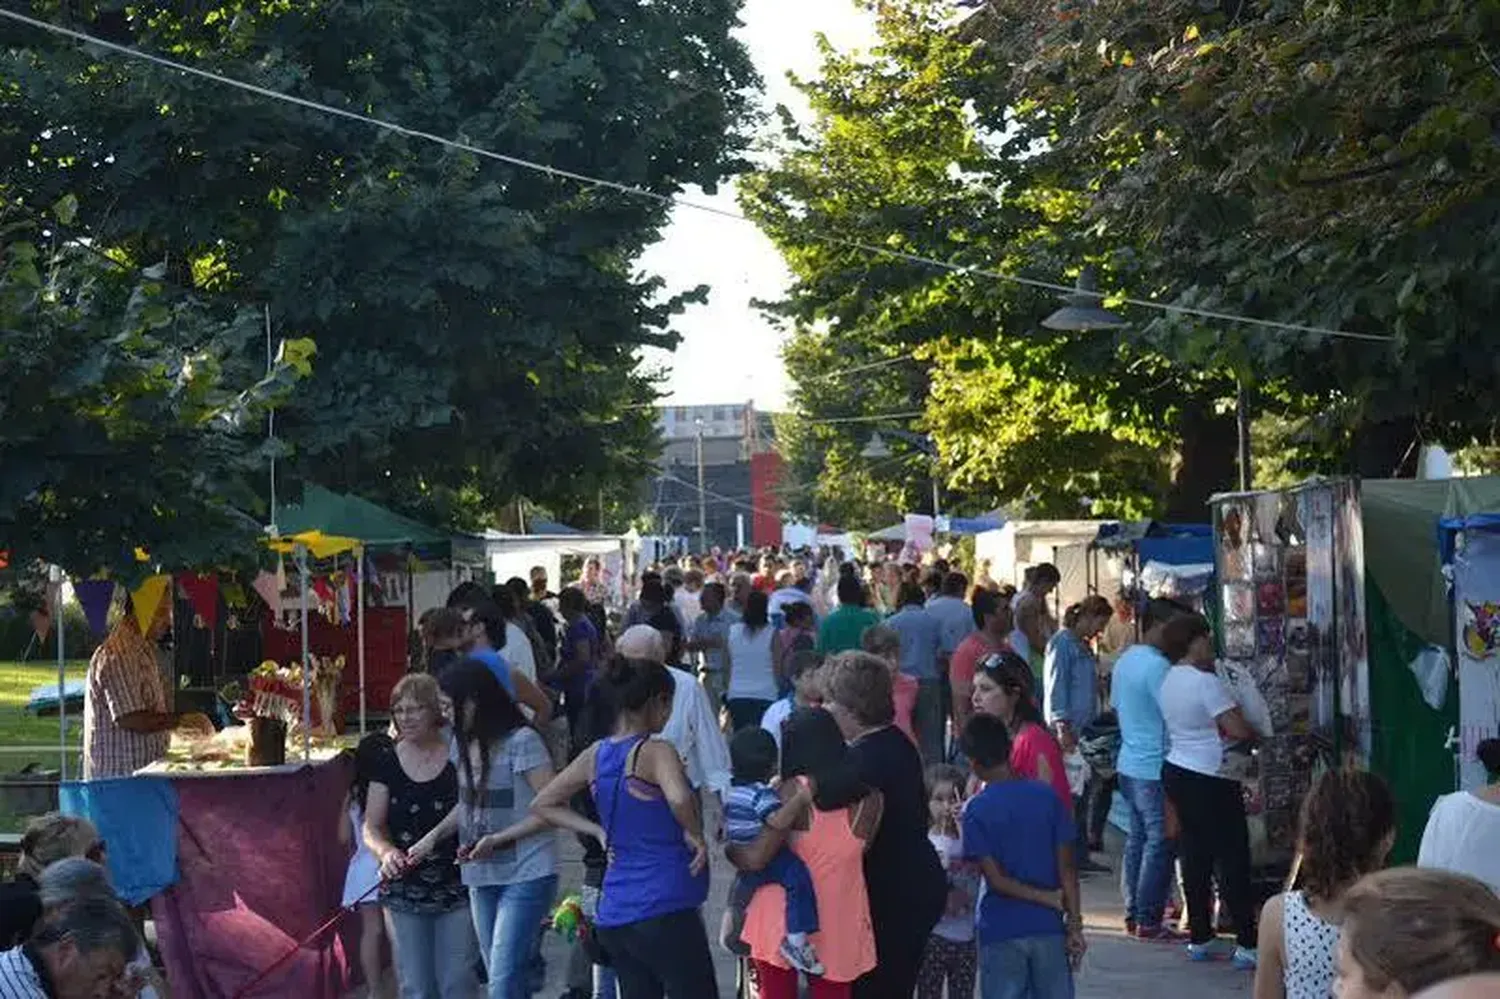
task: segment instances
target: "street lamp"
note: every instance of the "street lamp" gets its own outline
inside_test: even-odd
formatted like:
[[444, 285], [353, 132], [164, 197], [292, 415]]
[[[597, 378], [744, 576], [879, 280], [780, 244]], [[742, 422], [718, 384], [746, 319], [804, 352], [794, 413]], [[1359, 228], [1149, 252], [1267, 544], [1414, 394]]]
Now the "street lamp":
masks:
[[[940, 516], [940, 488], [938, 467], [940, 460], [940, 455], [934, 442], [929, 436], [900, 430], [888, 430], [887, 434], [898, 438], [911, 444], [924, 454], [931, 458], [933, 464], [931, 477], [933, 517], [935, 522]], [[892, 452], [880, 432], [874, 432], [860, 452], [863, 458], [870, 460], [881, 460], [891, 456]]]
[[1070, 332], [1120, 328], [1127, 325], [1126, 320], [1102, 307], [1102, 296], [1099, 292], [1097, 271], [1092, 265], [1084, 268], [1077, 281], [1075, 291], [1061, 296], [1064, 306], [1043, 320], [1042, 325], [1049, 330]]
[[[1065, 304], [1042, 321], [1042, 325], [1049, 330], [1071, 332], [1118, 329], [1128, 325], [1123, 318], [1103, 308], [1101, 304], [1103, 296], [1098, 290], [1097, 270], [1091, 265], [1084, 268], [1077, 281], [1075, 292], [1061, 296]], [[1238, 440], [1239, 487], [1241, 491], [1248, 491], [1252, 488], [1251, 462], [1250, 408], [1248, 390], [1245, 378], [1237, 372], [1236, 417]]]

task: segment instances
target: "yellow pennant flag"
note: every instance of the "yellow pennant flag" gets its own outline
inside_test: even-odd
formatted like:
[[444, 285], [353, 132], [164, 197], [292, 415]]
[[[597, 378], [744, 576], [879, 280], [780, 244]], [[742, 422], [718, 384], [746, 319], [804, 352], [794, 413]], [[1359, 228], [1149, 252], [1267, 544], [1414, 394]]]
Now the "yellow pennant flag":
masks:
[[161, 603], [167, 594], [171, 579], [166, 575], [159, 575], [148, 578], [131, 594], [137, 623], [143, 635], [148, 633], [155, 618]]

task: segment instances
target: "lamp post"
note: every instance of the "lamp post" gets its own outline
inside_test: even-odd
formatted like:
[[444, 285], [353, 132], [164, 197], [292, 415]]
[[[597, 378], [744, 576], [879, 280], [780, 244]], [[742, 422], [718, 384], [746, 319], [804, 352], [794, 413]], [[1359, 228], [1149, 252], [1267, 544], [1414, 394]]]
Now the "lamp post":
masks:
[[699, 417], [695, 420], [696, 428], [696, 453], [697, 475], [698, 505], [698, 530], [700, 550], [708, 550], [706, 531], [706, 503], [704, 457], [704, 421]]
[[[933, 517], [935, 522], [941, 515], [939, 474], [938, 469], [940, 456], [936, 446], [930, 437], [920, 434], [896, 430], [889, 430], [885, 433], [905, 441], [913, 445], [932, 460], [932, 472], [931, 476]], [[880, 432], [874, 432], [860, 453], [862, 457], [871, 460], [878, 460], [890, 457], [892, 453]]]
[[[1123, 328], [1128, 325], [1125, 319], [1102, 307], [1103, 296], [1098, 290], [1097, 270], [1092, 266], [1086, 266], [1080, 275], [1074, 292], [1060, 296], [1064, 305], [1042, 321], [1043, 328], [1063, 332], [1075, 332]], [[1251, 427], [1249, 394], [1245, 376], [1236, 373], [1236, 389], [1237, 457], [1239, 468], [1239, 487], [1242, 492], [1252, 489], [1251, 452]]]

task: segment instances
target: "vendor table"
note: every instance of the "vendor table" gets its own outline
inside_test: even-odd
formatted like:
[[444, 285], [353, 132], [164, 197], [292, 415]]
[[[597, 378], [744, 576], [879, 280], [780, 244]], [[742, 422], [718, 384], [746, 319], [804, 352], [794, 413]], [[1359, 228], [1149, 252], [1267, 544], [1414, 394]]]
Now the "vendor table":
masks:
[[[134, 905], [149, 898], [169, 985], [176, 999], [229, 999], [283, 957], [339, 910], [350, 849], [340, 845], [340, 826], [349, 822], [343, 806], [353, 771], [350, 758], [335, 748], [315, 750], [311, 762], [272, 767], [198, 767], [158, 763], [129, 778], [64, 784], [63, 810], [90, 817], [109, 846], [108, 862], [121, 896]], [[355, 926], [344, 923], [298, 951], [247, 995], [307, 999], [339, 999], [350, 983]]]
[[[309, 765], [167, 774], [179, 798], [179, 880], [151, 901], [160, 950], [173, 996], [185, 999], [228, 999], [320, 926], [340, 907], [349, 849], [340, 845], [340, 824], [349, 822], [342, 806], [352, 777], [349, 759], [342, 755]], [[252, 990], [249, 995], [338, 999], [349, 987], [353, 938], [341, 938], [355, 928], [346, 924], [303, 949]]]

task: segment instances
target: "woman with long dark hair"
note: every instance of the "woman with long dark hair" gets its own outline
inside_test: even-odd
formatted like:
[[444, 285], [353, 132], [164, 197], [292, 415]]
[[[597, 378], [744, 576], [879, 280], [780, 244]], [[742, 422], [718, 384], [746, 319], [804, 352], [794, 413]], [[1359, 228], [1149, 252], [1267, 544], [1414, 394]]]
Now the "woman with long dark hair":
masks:
[[544, 743], [487, 665], [478, 660], [465, 660], [448, 673], [448, 691], [453, 703], [453, 750], [459, 775], [458, 803], [435, 829], [413, 848], [414, 853], [430, 852], [437, 843], [458, 832], [459, 844], [456, 855], [469, 896], [471, 913], [487, 973], [489, 999], [523, 999], [532, 993], [527, 978], [538, 926], [553, 902], [557, 884], [555, 837], [548, 825], [528, 811], [533, 798], [553, 777], [551, 757]]
[[754, 591], [748, 597], [741, 622], [730, 627], [728, 637], [728, 659], [730, 672], [726, 699], [733, 730], [759, 725], [766, 710], [780, 695], [776, 673], [774, 647], [775, 629], [770, 626], [769, 599], [764, 592]]
[[975, 678], [973, 701], [975, 713], [997, 717], [1006, 724], [1012, 739], [1011, 768], [1018, 777], [1041, 781], [1052, 786], [1071, 814], [1073, 803], [1060, 745], [1045, 723], [1037, 702], [1034, 677], [1030, 665], [1014, 652], [1005, 651], [986, 658]]
[[[822, 920], [820, 929], [808, 936], [825, 970], [808, 978], [813, 999], [848, 999], [854, 981], [876, 966], [875, 941], [863, 871], [864, 854], [879, 829], [884, 797], [863, 782], [834, 717], [818, 707], [794, 710], [782, 729], [781, 793], [785, 802], [810, 794], [813, 807], [788, 826], [780, 827], [768, 822], [756, 842], [730, 849], [730, 857], [742, 870], [756, 870], [767, 864], [784, 842], [809, 868], [819, 911], [838, 916]], [[770, 883], [759, 888], [747, 909], [743, 940], [748, 944], [762, 999], [796, 999], [797, 975], [780, 951], [786, 932], [786, 907], [780, 887]]]
[[[536, 797], [531, 810], [552, 825], [591, 836], [602, 843], [609, 858], [595, 922], [599, 940], [613, 963], [622, 999], [709, 999], [719, 993], [700, 909], [708, 891], [707, 852], [698, 802], [675, 747], [651, 736], [661, 733], [672, 711], [675, 682], [661, 663], [616, 658], [600, 678], [617, 713], [613, 735], [586, 748]], [[596, 823], [568, 807], [573, 795], [590, 787], [600, 820]]]

